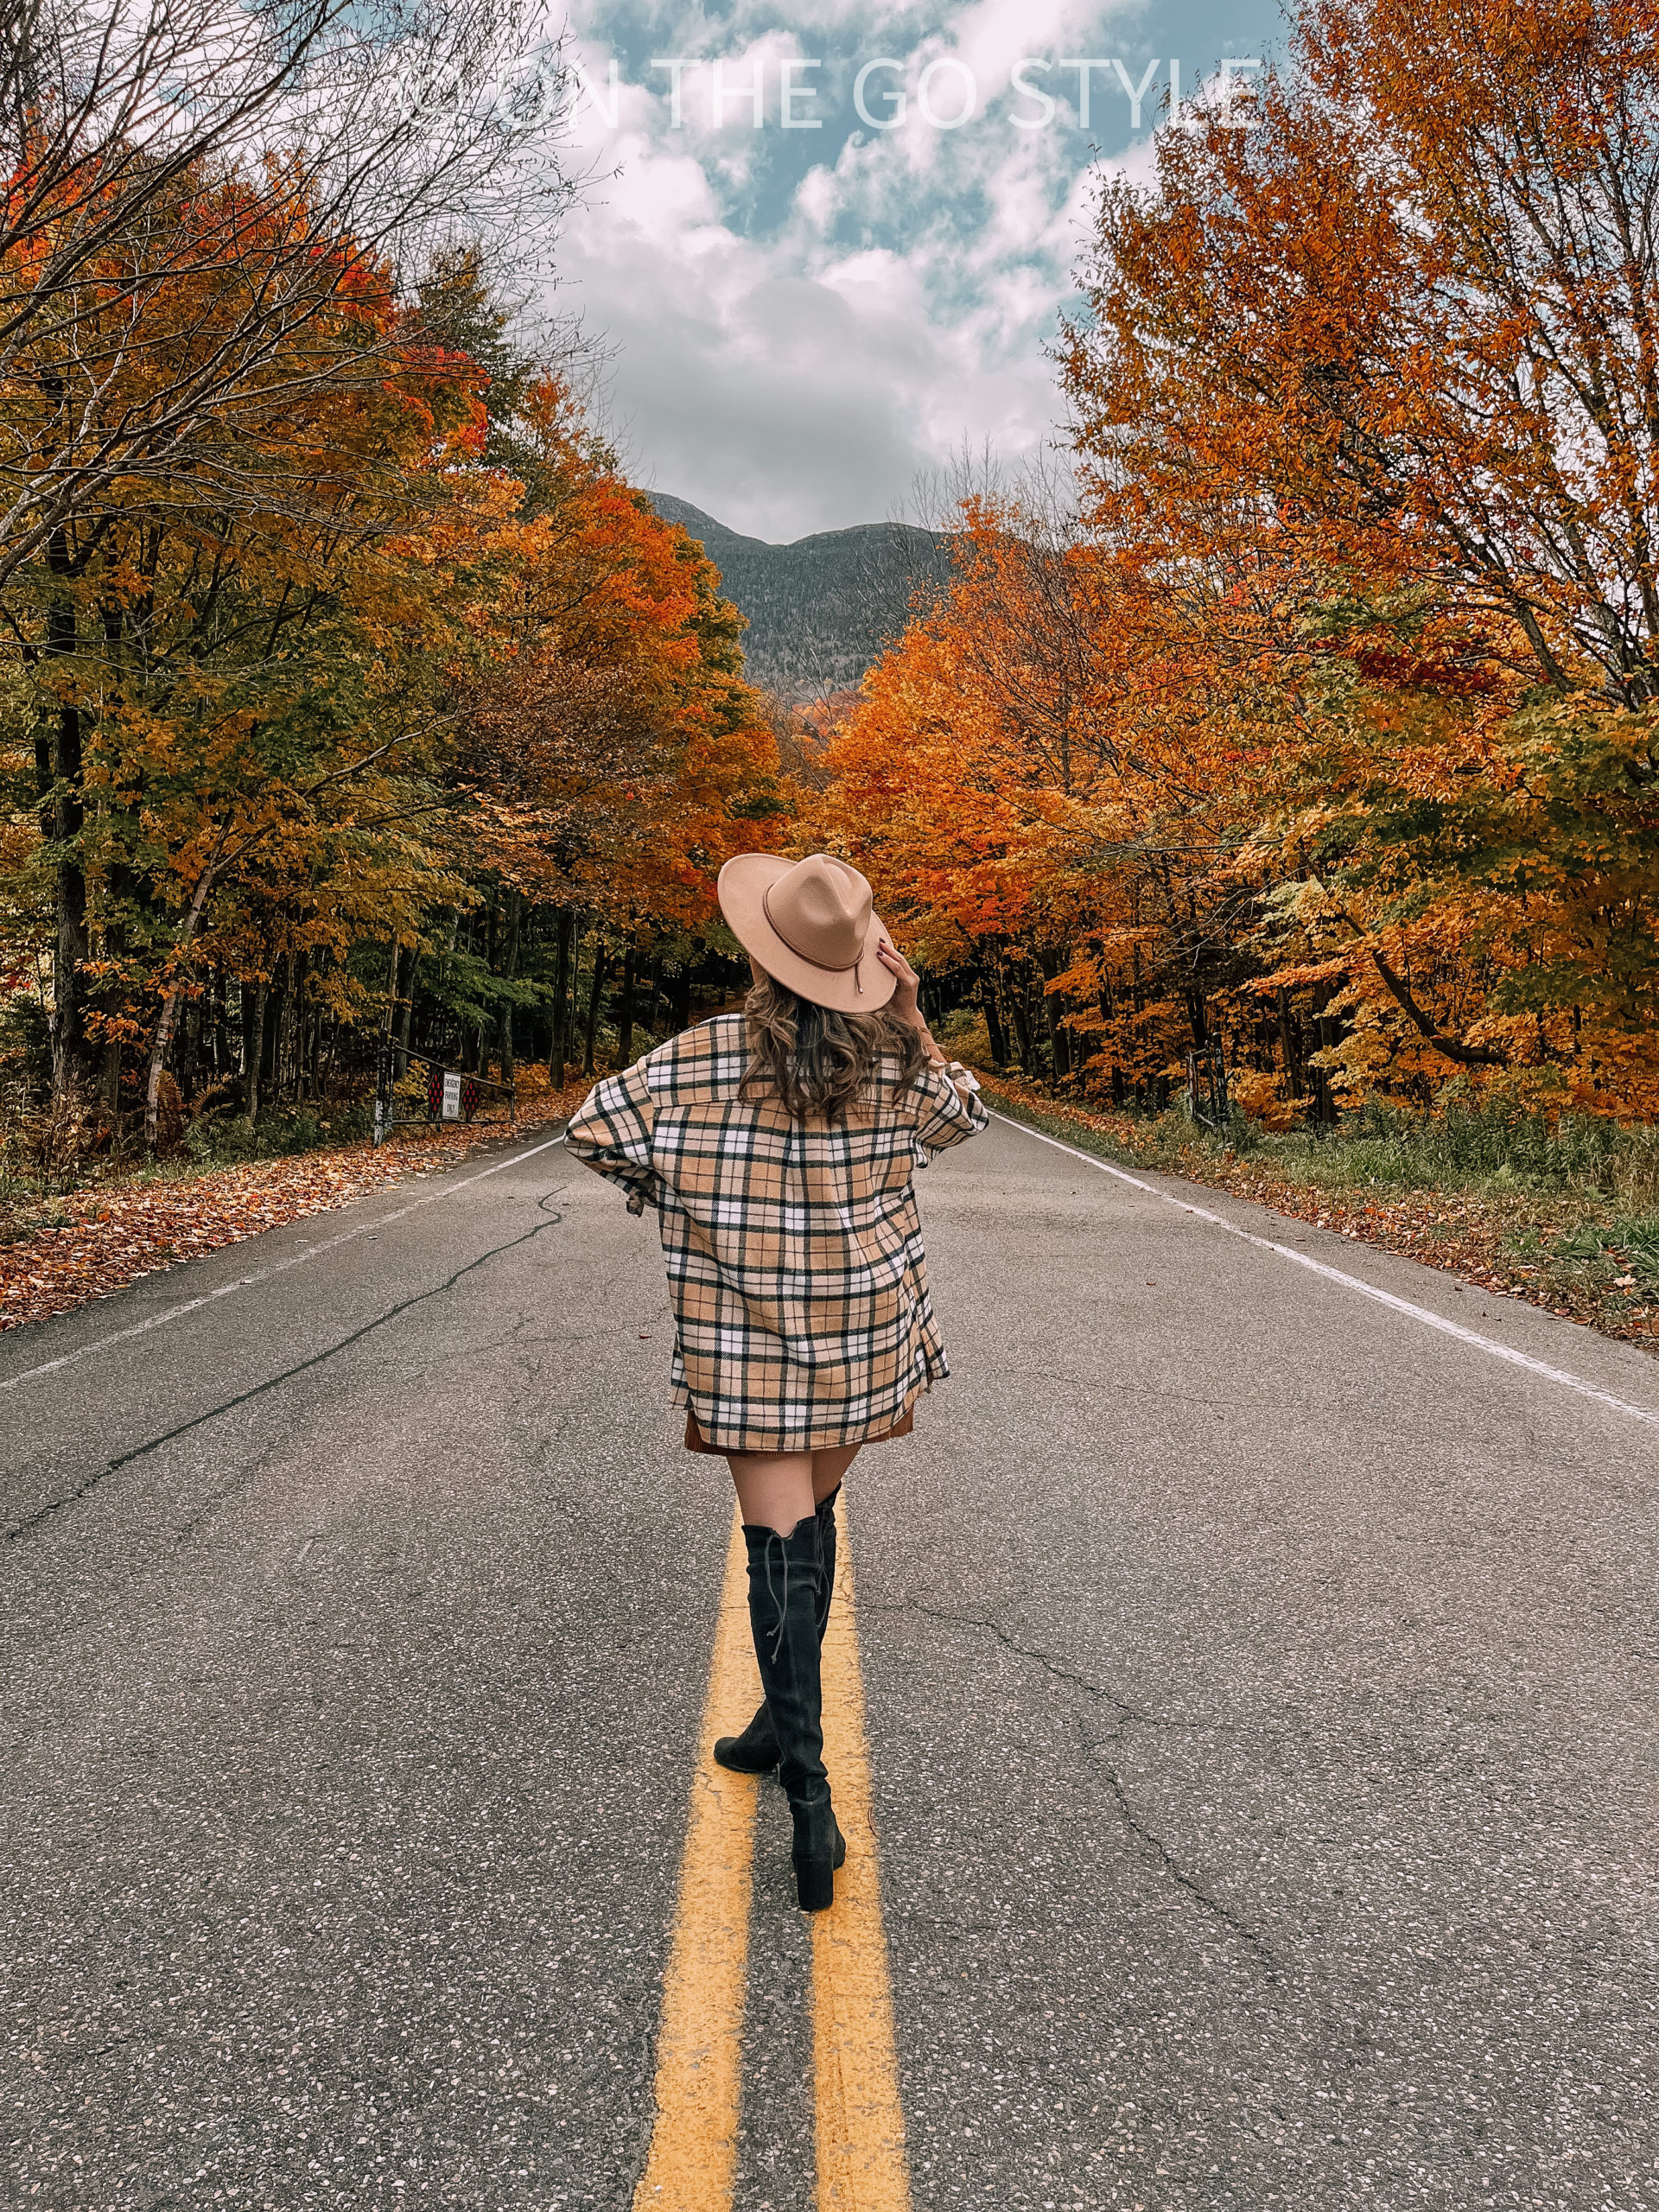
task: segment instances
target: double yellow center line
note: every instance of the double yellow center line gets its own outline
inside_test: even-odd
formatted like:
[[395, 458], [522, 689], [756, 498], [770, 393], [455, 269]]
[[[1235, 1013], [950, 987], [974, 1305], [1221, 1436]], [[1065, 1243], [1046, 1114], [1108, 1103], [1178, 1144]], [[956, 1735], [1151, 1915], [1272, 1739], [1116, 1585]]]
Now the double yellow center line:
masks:
[[[634, 2196], [634, 2212], [731, 2212], [737, 2162], [756, 1779], [725, 1771], [711, 1757], [715, 1735], [741, 1727], [760, 1695], [747, 1618], [746, 1544], [734, 1515], [659, 2027], [654, 2132], [648, 2164]], [[868, 1760], [844, 1502], [838, 1502], [837, 1591], [823, 1655], [824, 1751], [848, 1853], [830, 1910], [811, 1916], [817, 2212], [910, 2212], [892, 2004], [880, 1901]], [[792, 1896], [763, 1900], [764, 1910], [794, 1910]]]

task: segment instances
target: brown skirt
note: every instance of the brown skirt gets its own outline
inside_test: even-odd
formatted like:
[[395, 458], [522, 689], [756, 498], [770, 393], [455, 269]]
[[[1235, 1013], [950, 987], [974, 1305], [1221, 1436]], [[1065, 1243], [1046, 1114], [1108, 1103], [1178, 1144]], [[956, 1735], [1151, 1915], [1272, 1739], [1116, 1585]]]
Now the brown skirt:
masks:
[[[685, 1448], [694, 1453], [726, 1457], [772, 1456], [750, 1452], [728, 1452], [706, 1440], [699, 1428], [694, 1411], [688, 1408], [684, 1437]], [[861, 1440], [860, 1449], [865, 1444], [884, 1441], [908, 1435], [913, 1428], [914, 1408], [912, 1403], [895, 1426], [877, 1436]], [[847, 1448], [821, 1446], [820, 1449]]]

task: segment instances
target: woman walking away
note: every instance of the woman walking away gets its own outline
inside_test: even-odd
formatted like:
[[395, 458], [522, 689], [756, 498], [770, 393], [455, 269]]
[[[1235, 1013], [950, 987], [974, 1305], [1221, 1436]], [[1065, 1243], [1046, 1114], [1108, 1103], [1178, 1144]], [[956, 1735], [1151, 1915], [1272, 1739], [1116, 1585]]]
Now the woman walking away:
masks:
[[938, 1052], [917, 1006], [917, 978], [873, 912], [869, 884], [855, 868], [822, 853], [799, 861], [751, 853], [729, 861], [719, 877], [720, 906], [754, 970], [747, 1007], [683, 1033], [597, 1085], [569, 1127], [569, 1154], [626, 1187], [631, 1211], [657, 1206], [677, 1322], [672, 1402], [686, 1408], [686, 1446], [728, 1459], [745, 1527], [751, 1625], [766, 1700], [741, 1735], [720, 1739], [715, 1757], [738, 1771], [778, 1770], [794, 1816], [793, 1861], [801, 1909], [827, 1908], [844, 1853], [823, 1758], [819, 1649], [829, 1617], [836, 1559], [834, 1497], [861, 1446], [910, 1432], [915, 1399], [948, 1372], [931, 1310], [912, 1180], [918, 1163], [988, 1125], [973, 1075]]

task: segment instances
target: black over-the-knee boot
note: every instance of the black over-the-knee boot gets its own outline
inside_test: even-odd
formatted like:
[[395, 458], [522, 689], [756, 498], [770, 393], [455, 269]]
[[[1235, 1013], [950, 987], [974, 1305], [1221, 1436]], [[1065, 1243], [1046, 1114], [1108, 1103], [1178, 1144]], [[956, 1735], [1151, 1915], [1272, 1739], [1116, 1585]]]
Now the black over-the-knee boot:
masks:
[[[734, 1771], [757, 1774], [769, 1771], [779, 1764], [779, 1745], [766, 1703], [763, 1700], [746, 1729], [740, 1735], [718, 1738], [714, 1746], [715, 1760]], [[822, 1645], [830, 1612], [836, 1567], [837, 1537], [835, 1507], [839, 1486], [817, 1505], [814, 1516], [817, 1532], [817, 1561], [815, 1606], [818, 1638]]]
[[803, 1910], [823, 1910], [833, 1902], [833, 1871], [844, 1860], [845, 1847], [835, 1820], [823, 1754], [819, 1636], [817, 1615], [817, 1529], [815, 1516], [804, 1516], [786, 1538], [768, 1528], [746, 1526], [751, 1625], [763, 1686], [779, 1750], [779, 1778], [790, 1802], [794, 1825], [792, 1855], [799, 1905]]

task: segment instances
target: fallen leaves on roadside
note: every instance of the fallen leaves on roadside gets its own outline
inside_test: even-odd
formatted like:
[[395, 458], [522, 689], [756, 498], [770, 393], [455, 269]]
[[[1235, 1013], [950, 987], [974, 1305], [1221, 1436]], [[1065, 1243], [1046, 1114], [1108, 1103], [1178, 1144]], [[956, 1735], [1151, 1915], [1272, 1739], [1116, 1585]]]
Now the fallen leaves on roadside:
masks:
[[[47, 1223], [0, 1251], [0, 1332], [60, 1314], [156, 1272], [299, 1219], [337, 1209], [404, 1179], [451, 1167], [477, 1147], [507, 1135], [500, 1125], [439, 1124], [399, 1131], [378, 1150], [364, 1142], [201, 1172], [174, 1168], [92, 1185], [50, 1203]], [[565, 1090], [537, 1090], [518, 1116], [517, 1137], [569, 1116], [585, 1094], [585, 1084]]]

